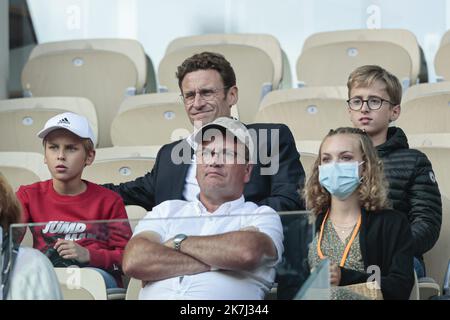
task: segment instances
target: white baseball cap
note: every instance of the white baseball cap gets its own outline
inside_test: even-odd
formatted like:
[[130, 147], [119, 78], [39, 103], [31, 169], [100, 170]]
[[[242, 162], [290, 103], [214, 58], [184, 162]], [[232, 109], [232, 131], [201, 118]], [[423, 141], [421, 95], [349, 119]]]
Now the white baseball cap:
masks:
[[38, 137], [43, 139], [51, 132], [58, 129], [65, 129], [73, 133], [81, 138], [89, 138], [93, 143], [95, 147], [96, 143], [96, 140], [92, 130], [87, 119], [83, 116], [69, 112], [59, 114], [49, 119], [46, 123], [43, 129], [38, 133]]
[[254, 142], [251, 135], [246, 127], [243, 123], [236, 119], [229, 117], [220, 117], [209, 123], [200, 128], [195, 134], [194, 139], [199, 145], [205, 137], [204, 136], [208, 129], [215, 128], [223, 128], [231, 133], [242, 143], [247, 147], [250, 153], [250, 161], [254, 160]]

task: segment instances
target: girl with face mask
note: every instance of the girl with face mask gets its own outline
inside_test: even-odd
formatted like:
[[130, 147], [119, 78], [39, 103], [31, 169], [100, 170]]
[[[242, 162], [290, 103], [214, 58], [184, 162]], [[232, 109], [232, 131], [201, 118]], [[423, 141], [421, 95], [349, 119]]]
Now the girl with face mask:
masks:
[[305, 187], [304, 194], [307, 208], [313, 212], [316, 217], [316, 233], [309, 250], [308, 259], [309, 264], [312, 269], [323, 259], [330, 258], [330, 282], [332, 286], [332, 299], [345, 299], [364, 298], [340, 287], [374, 281], [376, 282], [369, 285], [380, 289], [384, 299], [408, 299], [414, 283], [412, 237], [408, 221], [402, 213], [389, 209], [387, 197], [387, 184], [383, 174], [382, 165], [378, 158], [370, 138], [361, 129], [351, 128], [340, 128], [330, 131], [321, 144], [318, 157], [313, 167], [311, 175]]

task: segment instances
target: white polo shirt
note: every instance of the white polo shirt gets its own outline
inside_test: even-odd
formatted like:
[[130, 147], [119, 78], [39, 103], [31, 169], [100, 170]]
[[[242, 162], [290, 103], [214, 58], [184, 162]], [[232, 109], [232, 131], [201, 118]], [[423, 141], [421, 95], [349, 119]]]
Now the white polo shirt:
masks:
[[271, 289], [275, 276], [275, 266], [281, 259], [283, 251], [283, 234], [281, 222], [278, 214], [271, 208], [267, 206], [258, 206], [252, 202], [245, 202], [243, 195], [239, 199], [222, 204], [214, 213], [209, 213], [198, 198], [194, 201], [190, 202], [182, 200], [172, 200], [166, 201], [155, 207], [137, 225], [133, 236], [146, 231], [157, 232], [161, 237], [161, 241], [164, 242], [178, 234], [182, 233], [188, 235], [214, 235], [239, 230], [243, 228], [253, 226], [271, 238], [277, 250], [278, 259], [267, 261], [256, 269], [250, 272], [240, 272], [224, 270], [212, 271], [197, 274], [171, 278], [147, 284], [140, 292], [140, 299], [191, 299], [214, 300], [229, 300], [264, 299], [265, 294]]

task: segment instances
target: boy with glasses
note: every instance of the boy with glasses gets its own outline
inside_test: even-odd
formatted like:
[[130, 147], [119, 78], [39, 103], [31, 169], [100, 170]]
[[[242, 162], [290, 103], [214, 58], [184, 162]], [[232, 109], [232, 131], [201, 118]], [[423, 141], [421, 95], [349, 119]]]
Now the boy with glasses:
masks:
[[377, 150], [379, 158], [383, 161], [385, 175], [389, 183], [389, 195], [393, 208], [406, 214], [410, 222], [414, 240], [414, 267], [419, 278], [425, 276], [425, 272], [422, 255], [433, 247], [439, 236], [442, 218], [442, 207], [439, 189], [435, 179], [431, 164], [426, 155], [417, 150], [409, 148], [407, 138], [402, 129], [389, 125], [400, 117], [402, 88], [398, 78], [379, 66], [369, 65], [357, 68], [350, 74], [347, 85], [349, 94], [348, 107], [350, 118], [354, 126], [365, 131], [369, 136]]

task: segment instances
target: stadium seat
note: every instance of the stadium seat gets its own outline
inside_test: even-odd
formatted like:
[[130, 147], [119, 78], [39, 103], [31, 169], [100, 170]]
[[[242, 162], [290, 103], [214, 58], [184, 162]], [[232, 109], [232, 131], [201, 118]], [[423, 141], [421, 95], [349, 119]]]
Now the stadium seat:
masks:
[[193, 127], [187, 115], [181, 98], [179, 93], [167, 93], [149, 94], [131, 97], [124, 100], [119, 109], [118, 113], [114, 119], [111, 126], [111, 139], [114, 146], [158, 145], [163, 145], [186, 137], [192, 133]]
[[24, 246], [28, 247], [33, 248], [33, 236], [29, 228], [27, 228], [25, 233], [24, 237], [21, 242], [21, 245]]
[[414, 270], [414, 285], [411, 292], [409, 300], [429, 300], [431, 297], [440, 295], [440, 289], [438, 284], [432, 279], [427, 277], [418, 279], [416, 272]]
[[419, 296], [420, 300], [428, 300], [433, 297], [442, 295], [441, 294], [441, 287], [433, 278], [427, 277], [423, 277], [419, 279], [418, 278], [417, 288], [418, 286]]
[[0, 151], [21, 151], [45, 153], [42, 144], [42, 140], [37, 137], [37, 133], [43, 128], [48, 119], [60, 113], [67, 112], [73, 112], [84, 116], [88, 119], [96, 138], [98, 134], [97, 116], [94, 106], [88, 99], [73, 97], [48, 97], [46, 98], [25, 98], [5, 100], [0, 100], [0, 135], [2, 138], [0, 141]]
[[440, 46], [446, 45], [450, 43], [450, 30], [447, 30], [444, 34], [441, 39]]
[[436, 75], [438, 81], [450, 81], [450, 63], [448, 58], [450, 54], [450, 30], [447, 30], [442, 38], [434, 60], [435, 71]]
[[348, 75], [356, 68], [362, 65], [373, 64], [379, 65], [396, 75], [402, 83], [404, 88], [416, 83], [421, 69], [421, 58], [419, 46], [415, 35], [407, 30], [397, 29], [360, 29], [354, 30], [335, 31], [316, 33], [310, 36], [305, 42], [301, 54], [298, 59], [296, 67], [297, 77], [300, 86], [315, 86], [319, 85], [334, 86], [342, 86], [347, 83]]
[[118, 184], [124, 182], [131, 181], [150, 172], [154, 164], [159, 146], [132, 146], [130, 147], [122, 147], [100, 148], [96, 150], [96, 157], [92, 165], [85, 167], [83, 174], [83, 179], [99, 184], [108, 183]]
[[67, 268], [54, 268], [60, 285], [64, 300], [124, 300], [126, 290], [121, 288], [107, 289], [104, 280], [100, 273], [92, 269], [86, 268], [71, 267]]
[[403, 97], [401, 115], [395, 124], [403, 129], [408, 137], [409, 144], [413, 147], [427, 146], [444, 147], [450, 147], [450, 82], [434, 83], [420, 84], [410, 87], [405, 93]]
[[[22, 185], [28, 185], [40, 181], [50, 179], [50, 174], [47, 167], [44, 163], [44, 159], [42, 154], [21, 152], [0, 152], [0, 174], [4, 176], [13, 188], [15, 191]], [[28, 247], [33, 247], [33, 237], [28, 227], [26, 230], [24, 237], [21, 242], [21, 245]]]
[[317, 145], [316, 140], [320, 142], [330, 129], [342, 126], [349, 126], [350, 124], [346, 101], [347, 95], [347, 89], [343, 87], [307, 87], [299, 89], [278, 90], [269, 93], [262, 101], [255, 122], [272, 123], [283, 123], [289, 126], [293, 134], [296, 141], [300, 142], [299, 149], [303, 152], [311, 152], [302, 147], [302, 141], [314, 141], [312, 145]]
[[440, 235], [438, 240], [434, 247], [424, 255], [427, 275], [432, 278], [442, 287], [445, 273], [447, 269], [447, 265], [450, 258], [450, 177], [448, 169], [450, 154], [450, 148], [423, 147], [418, 149], [425, 153], [431, 162], [439, 187], [441, 194], [443, 208], [442, 211], [442, 225]]
[[30, 54], [29, 59], [30, 60], [40, 56], [44, 56], [64, 51], [89, 50], [112, 51], [127, 56], [134, 64], [138, 73], [138, 79], [136, 89], [138, 93], [142, 93], [147, 83], [149, 75], [147, 71], [148, 69], [148, 64], [152, 64], [152, 61], [145, 54], [143, 47], [138, 41], [130, 39], [84, 39], [80, 40], [74, 40], [44, 43], [37, 45]]
[[[183, 48], [192, 46], [197, 47], [213, 45], [219, 45], [234, 44], [251, 46], [256, 47], [266, 52], [273, 62], [274, 69], [273, 88], [278, 90], [278, 86], [285, 76], [285, 72], [284, 68], [288, 61], [286, 55], [283, 56], [283, 52], [277, 39], [269, 34], [207, 34], [203, 35], [200, 35], [177, 38], [171, 41], [166, 50], [166, 54], [176, 51]], [[287, 77], [289, 79], [290, 71]]]
[[140, 289], [142, 288], [142, 281], [137, 279], [131, 278], [130, 280], [127, 288], [125, 300], [138, 300], [139, 298]]
[[297, 140], [296, 142], [296, 146], [299, 152], [301, 152], [313, 154], [318, 154], [321, 142], [323, 141], [319, 140]]
[[[141, 46], [137, 41], [113, 39], [107, 40], [86, 40], [66, 41], [58, 43], [38, 45], [33, 51], [22, 72], [22, 85], [25, 96], [34, 97], [59, 96], [75, 96], [86, 97], [94, 103], [98, 117], [99, 137], [98, 142], [100, 147], [106, 147], [111, 146], [110, 133], [110, 126], [122, 100], [127, 96], [136, 94], [145, 82], [146, 66], [145, 54]], [[140, 64], [137, 68], [135, 56], [140, 56]], [[40, 49], [42, 45], [48, 48]], [[139, 70], [145, 69], [143, 73]]]
[[273, 36], [262, 34], [217, 34], [213, 35], [203, 35], [176, 39], [169, 45], [159, 66], [158, 77], [161, 88], [170, 92], [179, 92], [177, 79], [174, 75], [177, 67], [188, 57], [203, 51], [217, 52], [223, 54], [235, 70], [239, 89], [239, 100], [237, 107], [240, 120], [248, 123], [253, 122], [261, 98], [268, 92], [279, 87], [283, 72], [282, 60], [283, 62], [282, 52], [279, 43]]
[[141, 93], [143, 94], [150, 93], [156, 93], [157, 91], [157, 81], [156, 74], [153, 63], [149, 56], [145, 54], [146, 59], [147, 71], [147, 81], [146, 85], [142, 90], [141, 92], [138, 91], [138, 94]]
[[313, 166], [318, 156], [318, 154], [316, 153], [308, 153], [299, 151], [300, 155], [300, 160], [302, 165], [305, 172], [305, 183], [310, 176], [312, 171]]
[[443, 295], [450, 297], [450, 258], [447, 265], [447, 269], [445, 275], [443, 289]]
[[134, 232], [134, 230], [139, 220], [143, 219], [146, 214], [147, 214], [147, 210], [144, 208], [140, 206], [134, 205], [128, 205], [124, 208], [126, 208], [127, 215], [130, 222], [130, 226]]
[[30, 152], [0, 152], [0, 172], [8, 181], [15, 191], [22, 185], [32, 184], [36, 182], [50, 179], [50, 174], [47, 167], [44, 163], [44, 158], [42, 154]]
[[287, 55], [285, 51], [282, 48], [282, 56], [283, 64], [282, 62], [283, 68], [282, 77], [279, 89], [291, 89], [293, 84], [292, 83], [292, 79], [291, 68], [289, 60]]
[[409, 300], [420, 300], [419, 284], [416, 272], [414, 270], [414, 285], [413, 287], [410, 295]]
[[85, 268], [72, 267], [74, 268], [54, 268], [62, 291], [64, 300], [107, 300], [106, 287], [105, 283], [101, 274], [94, 270]]

